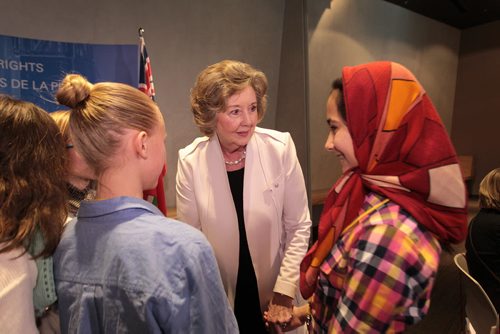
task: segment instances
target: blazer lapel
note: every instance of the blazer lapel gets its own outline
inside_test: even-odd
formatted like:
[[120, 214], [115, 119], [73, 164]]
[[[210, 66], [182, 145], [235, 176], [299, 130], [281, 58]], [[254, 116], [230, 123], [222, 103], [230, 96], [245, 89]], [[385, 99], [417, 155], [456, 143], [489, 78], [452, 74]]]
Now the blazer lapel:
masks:
[[[211, 242], [216, 254], [220, 254], [217, 257], [222, 278], [230, 304], [234, 306], [239, 258], [239, 233], [237, 216], [222, 153], [217, 135], [214, 135], [210, 140], [206, 153], [207, 168], [204, 171], [201, 167], [199, 173], [206, 173], [207, 181], [207, 185], [202, 191], [206, 191], [207, 201], [205, 216], [206, 219], [202, 219], [202, 228], [207, 237]], [[209, 222], [204, 226], [203, 221]]]

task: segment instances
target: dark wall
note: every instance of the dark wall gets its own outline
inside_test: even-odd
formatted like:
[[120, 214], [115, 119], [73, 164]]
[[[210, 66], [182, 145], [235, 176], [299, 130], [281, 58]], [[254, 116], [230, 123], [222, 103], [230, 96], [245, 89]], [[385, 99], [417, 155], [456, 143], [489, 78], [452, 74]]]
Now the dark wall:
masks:
[[459, 57], [459, 61], [451, 136], [458, 154], [465, 155], [470, 155], [474, 156], [472, 194], [477, 194], [480, 181], [489, 171], [500, 166], [500, 37], [500, 21], [491, 23], [468, 29], [462, 31]]
[[308, 98], [307, 94], [308, 90], [307, 75], [307, 56], [305, 0], [287, 0], [285, 7], [280, 64], [277, 107], [276, 114], [276, 129], [283, 131], [290, 132], [296, 146], [298, 156], [309, 193], [310, 189], [309, 172], [309, 143], [307, 102]]

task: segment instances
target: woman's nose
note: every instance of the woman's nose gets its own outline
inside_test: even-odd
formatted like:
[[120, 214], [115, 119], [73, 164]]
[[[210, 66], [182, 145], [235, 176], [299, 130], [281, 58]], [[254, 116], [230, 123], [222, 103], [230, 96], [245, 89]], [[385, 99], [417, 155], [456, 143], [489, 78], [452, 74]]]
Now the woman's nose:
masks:
[[329, 152], [334, 150], [334, 136], [330, 131], [329, 133], [324, 146], [327, 151], [329, 151]]
[[249, 111], [245, 111], [244, 113], [243, 111], [242, 123], [245, 125], [249, 125], [251, 121], [250, 113]]

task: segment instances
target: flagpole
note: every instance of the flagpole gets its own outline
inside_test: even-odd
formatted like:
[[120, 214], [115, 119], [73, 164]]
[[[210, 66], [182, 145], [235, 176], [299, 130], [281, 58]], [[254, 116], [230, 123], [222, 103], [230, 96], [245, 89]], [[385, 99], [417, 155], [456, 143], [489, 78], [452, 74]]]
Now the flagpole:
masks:
[[[143, 35], [145, 30], [141, 27], [138, 27], [138, 32], [140, 43], [139, 85], [139, 89], [147, 95], [154, 101], [154, 97], [155, 93], [150, 61], [147, 53]], [[166, 173], [166, 165], [165, 163], [159, 177], [156, 188], [144, 191], [143, 192], [143, 198], [151, 202], [151, 201], [167, 216], [167, 211], [163, 180]]]

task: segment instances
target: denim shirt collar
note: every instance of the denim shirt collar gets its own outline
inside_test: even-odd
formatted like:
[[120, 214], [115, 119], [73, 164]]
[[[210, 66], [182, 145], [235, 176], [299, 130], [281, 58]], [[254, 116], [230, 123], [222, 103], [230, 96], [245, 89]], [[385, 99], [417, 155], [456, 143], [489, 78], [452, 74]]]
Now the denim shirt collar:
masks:
[[163, 215], [163, 213], [154, 205], [142, 199], [133, 197], [122, 196], [120, 197], [116, 197], [104, 200], [96, 200], [82, 201], [78, 213], [78, 218], [88, 218], [102, 216], [123, 210], [132, 209], [142, 209], [150, 212], [156, 215]]

